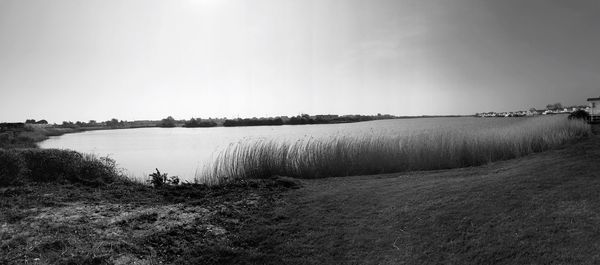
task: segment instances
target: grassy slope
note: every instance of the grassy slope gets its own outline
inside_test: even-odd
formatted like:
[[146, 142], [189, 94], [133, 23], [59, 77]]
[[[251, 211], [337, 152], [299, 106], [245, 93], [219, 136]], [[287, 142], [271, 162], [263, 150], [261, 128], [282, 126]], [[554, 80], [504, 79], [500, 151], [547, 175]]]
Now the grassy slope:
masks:
[[600, 135], [583, 142], [557, 150], [533, 155], [515, 160], [500, 162], [481, 167], [397, 175], [334, 178], [303, 181], [305, 188], [287, 194], [288, 206], [277, 208], [278, 219], [254, 228], [254, 236], [262, 240], [262, 246], [289, 264], [594, 264], [600, 263], [600, 168]]

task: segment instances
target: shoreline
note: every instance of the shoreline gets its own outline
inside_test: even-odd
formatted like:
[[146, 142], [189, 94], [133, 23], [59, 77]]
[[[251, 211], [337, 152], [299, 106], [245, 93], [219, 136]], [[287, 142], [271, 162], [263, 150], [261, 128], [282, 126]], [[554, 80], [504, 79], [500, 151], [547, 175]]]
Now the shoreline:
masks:
[[[108, 127], [104, 126], [94, 127], [68, 127], [52, 126], [40, 127], [36, 126], [28, 127], [27, 123], [23, 129], [13, 130], [14, 131], [9, 130], [6, 132], [14, 132], [18, 133], [22, 131], [37, 132], [41, 135], [35, 136], [31, 139], [17, 145], [17, 147], [26, 148], [36, 147], [38, 143], [47, 139], [50, 137], [61, 136], [66, 134], [86, 132], [86, 131], [107, 130], [139, 129], [144, 128], [193, 128], [238, 127], [276, 126], [318, 125], [356, 123], [380, 120], [399, 119], [439, 118], [457, 118], [468, 117], [481, 118], [474, 115], [424, 115], [420, 116], [399, 116], [392, 118], [367, 120], [361, 121], [332, 121], [325, 123], [288, 124], [276, 124], [238, 125], [232, 125], [226, 126], [222, 125], [206, 127], [202, 126], [198, 127], [191, 127], [180, 125], [182, 124], [173, 127], [155, 126], [139, 126], [117, 127]], [[531, 118], [528, 116], [523, 117], [512, 117], [515, 118]], [[0, 142], [0, 148], [3, 148], [2, 144]]]

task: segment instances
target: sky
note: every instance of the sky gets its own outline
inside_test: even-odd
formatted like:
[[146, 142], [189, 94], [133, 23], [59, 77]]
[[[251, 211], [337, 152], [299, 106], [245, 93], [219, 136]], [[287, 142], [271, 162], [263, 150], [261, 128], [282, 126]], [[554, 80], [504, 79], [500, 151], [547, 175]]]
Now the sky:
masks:
[[0, 121], [23, 121], [27, 119], [46, 119], [51, 122], [119, 119], [124, 120], [160, 119], [170, 115], [178, 119], [218, 117], [254, 117], [308, 114], [359, 114], [428, 115], [473, 114], [477, 112], [526, 110], [532, 107], [541, 108], [558, 101], [565, 105], [586, 104], [587, 97], [600, 97], [600, 0], [249, 0], [0, 0]]

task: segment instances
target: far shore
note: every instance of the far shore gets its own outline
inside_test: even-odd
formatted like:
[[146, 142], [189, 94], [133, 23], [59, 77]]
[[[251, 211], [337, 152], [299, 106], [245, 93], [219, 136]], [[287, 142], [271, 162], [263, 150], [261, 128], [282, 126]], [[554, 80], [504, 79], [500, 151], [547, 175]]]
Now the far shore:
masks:
[[[293, 125], [310, 125], [329, 124], [352, 123], [377, 120], [394, 119], [437, 118], [468, 117], [474, 117], [471, 115], [426, 115], [418, 116], [366, 115], [346, 115], [342, 116], [334, 115], [316, 115], [312, 116], [304, 115], [290, 118], [285, 117], [241, 119], [206, 119], [176, 120], [169, 117], [162, 120], [119, 121], [115, 119], [109, 121], [98, 123], [94, 121], [87, 122], [63, 122], [63, 124], [31, 123], [0, 123], [0, 148], [28, 148], [37, 147], [36, 144], [49, 138], [66, 134], [100, 130], [114, 130], [129, 129], [152, 128], [197, 128], [230, 127], [270, 126]], [[8, 145], [6, 141], [14, 142]]]

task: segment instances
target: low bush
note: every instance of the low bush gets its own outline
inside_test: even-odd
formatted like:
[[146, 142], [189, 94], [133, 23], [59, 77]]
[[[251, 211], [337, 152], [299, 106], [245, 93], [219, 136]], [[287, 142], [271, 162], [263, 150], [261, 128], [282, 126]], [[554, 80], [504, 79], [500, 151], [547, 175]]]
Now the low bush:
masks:
[[27, 171], [25, 162], [18, 152], [14, 150], [10, 150], [0, 149], [0, 186], [5, 186], [13, 184], [19, 182]]
[[75, 180], [78, 176], [80, 172], [79, 167], [83, 158], [83, 155], [74, 151], [53, 149], [30, 149], [26, 150], [22, 150], [21, 153], [30, 171], [28, 176], [31, 180], [45, 182], [63, 180]]
[[85, 154], [80, 162], [79, 169], [79, 175], [77, 181], [81, 182], [85, 182], [91, 184], [99, 184], [110, 183], [114, 182], [118, 180], [123, 180], [124, 178], [117, 168], [115, 160], [108, 157], [97, 157], [93, 155]]
[[588, 120], [590, 116], [590, 114], [584, 110], [579, 110], [572, 112], [568, 117], [569, 119], [573, 119]]
[[115, 161], [107, 157], [98, 158], [92, 155], [84, 155], [75, 151], [52, 149], [12, 149], [10, 150], [0, 149], [0, 185], [9, 185], [14, 183], [21, 179], [26, 179], [30, 181], [45, 182], [64, 182], [79, 183], [87, 185], [99, 185], [113, 182], [125, 179], [117, 168]]

